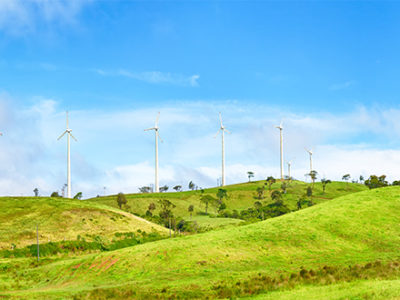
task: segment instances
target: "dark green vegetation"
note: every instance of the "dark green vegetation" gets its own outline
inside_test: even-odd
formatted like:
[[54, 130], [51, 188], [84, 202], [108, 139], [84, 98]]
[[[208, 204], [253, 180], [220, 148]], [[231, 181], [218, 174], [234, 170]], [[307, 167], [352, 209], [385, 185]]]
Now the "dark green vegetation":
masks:
[[[390, 187], [365, 191], [326, 201], [335, 186], [343, 190], [334, 193], [345, 193], [355, 187], [363, 189], [360, 185], [334, 183], [328, 184], [324, 198], [322, 188], [316, 182], [312, 200], [316, 205], [280, 216], [251, 224], [210, 231], [205, 233], [162, 240], [108, 252], [90, 254], [69, 258], [50, 257], [37, 264], [33, 258], [0, 260], [0, 295], [27, 298], [58, 298], [62, 297], [91, 298], [203, 298], [244, 297], [248, 296], [271, 297], [279, 293], [288, 298], [292, 295], [313, 295], [313, 290], [318, 295], [328, 290], [332, 298], [336, 295], [388, 298], [395, 296], [399, 289], [395, 284], [399, 278], [400, 214], [400, 187]], [[237, 197], [232, 197], [232, 205], [228, 194], [247, 194], [257, 198], [257, 183], [247, 183], [241, 192], [239, 185], [228, 188], [227, 208], [236, 206], [238, 210], [242, 204]], [[182, 205], [178, 201], [187, 192], [168, 194], [168, 199], [190, 218], [188, 199], [200, 191], [193, 191]], [[302, 187], [296, 197], [289, 198], [291, 186], [287, 187], [287, 193], [282, 196], [283, 202], [290, 210], [296, 209], [298, 198], [304, 196], [306, 184], [292, 183]], [[132, 208], [132, 200], [152, 195], [125, 195]], [[341, 287], [352, 284], [347, 294], [343, 294]], [[216, 197], [217, 190], [204, 192]], [[252, 206], [257, 199], [247, 199]], [[147, 209], [151, 201], [142, 208]], [[117, 205], [115, 198], [111, 204]], [[271, 199], [262, 200], [271, 203]], [[251, 206], [242, 206], [244, 210]], [[371, 290], [374, 285], [377, 289]]]
[[[312, 189], [311, 195], [307, 195], [307, 188], [311, 189], [311, 185], [298, 181], [278, 181], [270, 177], [268, 181], [251, 182], [228, 186], [223, 189], [215, 188], [203, 190], [154, 194], [131, 194], [125, 195], [127, 203], [122, 208], [131, 213], [167, 227], [172, 217], [173, 227], [182, 231], [199, 232], [218, 227], [225, 227], [229, 225], [236, 225], [242, 221], [251, 222], [260, 221], [268, 218], [277, 216], [342, 196], [367, 189], [366, 185], [340, 182], [333, 182], [325, 186], [321, 183], [316, 183]], [[91, 199], [87, 201], [103, 204], [118, 208], [117, 196], [109, 196]]]

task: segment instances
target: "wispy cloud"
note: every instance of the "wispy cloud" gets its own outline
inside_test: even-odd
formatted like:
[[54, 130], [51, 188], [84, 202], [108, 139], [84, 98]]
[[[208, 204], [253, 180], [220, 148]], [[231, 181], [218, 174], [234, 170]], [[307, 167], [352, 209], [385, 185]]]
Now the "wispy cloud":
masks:
[[333, 84], [328, 88], [333, 91], [346, 89], [354, 85], [355, 83], [355, 81], [348, 81], [341, 83]]
[[114, 71], [107, 71], [100, 69], [93, 70], [99, 75], [104, 76], [110, 76], [119, 77], [117, 76], [125, 77], [154, 84], [165, 84], [195, 87], [199, 85], [198, 81], [200, 77], [198, 74], [187, 76], [180, 74], [165, 72], [156, 71], [136, 72], [132, 72], [127, 70], [121, 69]]
[[19, 35], [34, 31], [36, 27], [39, 23], [74, 23], [77, 16], [85, 5], [94, 1], [92, 0], [58, 0], [54, 1], [50, 0], [0, 0], [0, 30], [1, 30], [13, 35]]

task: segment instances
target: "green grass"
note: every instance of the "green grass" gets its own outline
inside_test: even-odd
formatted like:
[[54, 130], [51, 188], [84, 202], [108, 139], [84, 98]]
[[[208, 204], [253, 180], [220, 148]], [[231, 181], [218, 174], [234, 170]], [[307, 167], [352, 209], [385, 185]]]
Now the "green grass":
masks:
[[379, 260], [384, 263], [400, 259], [399, 249], [400, 241], [400, 187], [389, 187], [345, 196], [305, 209], [276, 218], [248, 225], [207, 232], [202, 234], [158, 241], [105, 253], [88, 255], [67, 259], [49, 259], [37, 265], [30, 260], [0, 260], [0, 275], [0, 295], [15, 296], [28, 298], [39, 297], [81, 296], [135, 298], [158, 295], [162, 297], [216, 297], [221, 287], [231, 288], [238, 282], [245, 282], [259, 274], [266, 274], [273, 279], [284, 280], [293, 273], [298, 274], [302, 267], [315, 270], [328, 266], [339, 268], [345, 268], [350, 265], [362, 265]]
[[40, 242], [43, 243], [60, 241], [64, 240], [76, 240], [78, 235], [89, 240], [93, 237], [99, 235], [103, 237], [111, 237], [117, 232], [134, 232], [140, 229], [149, 233], [154, 231], [166, 234], [168, 232], [165, 228], [142, 219], [115, 208], [104, 205], [100, 203], [91, 203], [84, 201], [59, 198], [50, 198], [32, 197], [28, 198], [18, 197], [4, 197], [0, 199], [0, 249], [10, 249], [12, 244], [20, 248], [31, 244], [36, 243], [36, 225], [39, 224]]
[[279, 299], [282, 300], [292, 300], [305, 299], [312, 300], [329, 299], [333, 300], [346, 299], [399, 299], [400, 291], [400, 280], [367, 280], [328, 285], [329, 286], [302, 286], [302, 287], [287, 291], [278, 291], [242, 299], [271, 300]]
[[[158, 202], [159, 199], [168, 199], [176, 206], [173, 210], [174, 215], [190, 221], [190, 214], [188, 210], [189, 205], [194, 205], [193, 215], [205, 212], [205, 206], [199, 201], [202, 195], [201, 191], [186, 191], [182, 192], [143, 194], [130, 194], [126, 195], [129, 207], [131, 212], [138, 215], [144, 215], [150, 203], [155, 203], [157, 208], [154, 213], [158, 215], [159, 211]], [[228, 211], [236, 210], [240, 211], [254, 206], [254, 202], [259, 201], [266, 203], [272, 203], [270, 196], [270, 192], [266, 185], [265, 198], [261, 200], [257, 199], [257, 187], [263, 186], [266, 181], [256, 181], [258, 182], [243, 183], [224, 187], [228, 193], [228, 198], [224, 200], [227, 206]], [[340, 182], [333, 182], [327, 186], [326, 190], [323, 194], [321, 183], [316, 183], [314, 189], [312, 201], [317, 204], [345, 195], [361, 191], [366, 190], [366, 186], [359, 184]], [[296, 209], [298, 198], [304, 195], [309, 184], [298, 181], [294, 181], [288, 185], [287, 194], [283, 196], [285, 204], [291, 209]], [[114, 207], [117, 207], [116, 195], [94, 198], [86, 201], [103, 204]], [[201, 221], [202, 226], [207, 226], [211, 228], [216, 224], [214, 218], [202, 218]], [[204, 189], [204, 195], [208, 194], [215, 197], [219, 188]], [[216, 215], [216, 209], [210, 205], [208, 212], [212, 215]], [[272, 185], [272, 190], [279, 189], [282, 183], [278, 182]], [[234, 219], [231, 223], [235, 223]]]

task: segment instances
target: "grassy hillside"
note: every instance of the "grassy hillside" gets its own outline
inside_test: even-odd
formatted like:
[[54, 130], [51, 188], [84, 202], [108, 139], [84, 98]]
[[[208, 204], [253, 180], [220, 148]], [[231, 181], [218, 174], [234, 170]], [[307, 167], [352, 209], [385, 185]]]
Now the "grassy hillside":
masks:
[[48, 260], [37, 266], [28, 260], [0, 260], [0, 269], [7, 270], [0, 275], [0, 291], [0, 295], [11, 295], [25, 297], [34, 297], [69, 295], [100, 297], [142, 297], [157, 294], [161, 297], [219, 297], [242, 296], [279, 289], [290, 289], [305, 283], [320, 285], [369, 277], [391, 279], [400, 278], [400, 255], [398, 251], [400, 244], [400, 187], [390, 187], [345, 196], [302, 210], [258, 223], [195, 235], [164, 240], [110, 252], [59, 261]]
[[40, 238], [41, 243], [65, 240], [76, 240], [78, 235], [87, 239], [100, 234], [105, 237], [113, 236], [115, 232], [134, 232], [139, 229], [149, 233], [153, 231], [164, 233], [168, 232], [165, 228], [114, 208], [97, 203], [93, 203], [77, 200], [58, 198], [46, 198], [36, 197], [26, 198], [20, 197], [16, 198], [4, 197], [0, 199], [0, 249], [10, 249], [12, 244], [19, 247], [36, 243], [36, 225], [39, 224]]
[[[194, 215], [205, 211], [205, 207], [200, 201], [201, 195], [211, 195], [215, 198], [218, 188], [212, 188], [210, 189], [205, 189], [203, 194], [201, 191], [192, 191], [151, 194], [132, 194], [126, 195], [130, 211], [138, 215], [144, 215], [150, 203], [156, 204], [156, 209], [154, 214], [158, 214], [159, 210], [158, 199], [167, 199], [177, 206], [173, 209], [174, 215], [190, 220], [190, 214], [188, 210], [189, 205], [194, 205]], [[273, 184], [270, 192], [267, 186], [264, 185], [265, 181], [252, 182], [232, 185], [223, 188], [227, 190], [228, 198], [223, 200], [227, 206], [226, 210], [231, 211], [236, 210], [240, 211], [254, 206], [254, 202], [261, 201], [264, 203], [272, 203], [270, 195], [271, 191], [276, 190], [281, 190], [281, 181]], [[359, 184], [340, 182], [333, 182], [327, 185], [325, 194], [323, 193], [321, 183], [316, 183], [314, 187], [312, 201], [317, 204], [345, 195], [361, 191], [366, 190], [366, 186]], [[296, 209], [298, 199], [306, 193], [306, 189], [310, 184], [298, 181], [294, 181], [288, 184], [287, 192], [283, 197], [284, 202], [291, 209]], [[105, 204], [114, 207], [118, 207], [116, 200], [116, 195], [89, 199], [88, 201]], [[215, 221], [206, 216], [198, 216], [196, 220], [200, 225], [216, 227]], [[263, 199], [258, 199], [257, 188], [265, 186], [265, 194]], [[237, 224], [238, 220], [226, 218], [219, 221], [223, 224]], [[208, 211], [211, 215], [216, 213], [215, 207], [210, 206]]]

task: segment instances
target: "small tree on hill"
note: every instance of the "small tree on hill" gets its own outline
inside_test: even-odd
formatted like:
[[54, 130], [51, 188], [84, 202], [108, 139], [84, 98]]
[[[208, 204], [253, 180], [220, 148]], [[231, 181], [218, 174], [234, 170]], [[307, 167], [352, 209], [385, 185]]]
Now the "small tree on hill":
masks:
[[166, 185], [165, 185], [161, 187], [160, 186], [159, 190], [161, 193], [164, 192], [168, 191], [169, 187]]
[[364, 178], [361, 174], [359, 177], [359, 179], [360, 183], [364, 183]]
[[314, 188], [315, 180], [317, 179], [318, 173], [317, 171], [313, 170], [308, 174], [307, 173], [308, 177], [309, 175], [312, 181], [312, 188]]
[[81, 200], [83, 195], [82, 196], [82, 192], [79, 192], [72, 198], [75, 199]]
[[56, 191], [52, 193], [50, 197], [61, 197], [57, 191]]
[[139, 188], [140, 193], [150, 193], [151, 191], [151, 187], [147, 186], [144, 186]]
[[122, 208], [122, 205], [126, 205], [127, 204], [127, 200], [124, 194], [123, 193], [119, 193], [117, 196], [117, 203], [120, 209]]
[[377, 175], [372, 175], [366, 180], [365, 180], [364, 184], [370, 188], [368, 189], [371, 189], [388, 186], [388, 182], [386, 180], [386, 175], [376, 176]]
[[257, 187], [257, 191], [258, 199], [264, 199], [265, 187], [263, 186], [259, 187]]
[[251, 179], [252, 178], [254, 177], [254, 172], [250, 171], [247, 172], [249, 181], [250, 183]]
[[282, 193], [280, 191], [276, 190], [272, 192], [271, 195], [271, 199], [276, 202], [281, 202], [282, 200]]
[[207, 215], [208, 211], [208, 208], [209, 204], [210, 204], [214, 203], [217, 199], [213, 197], [210, 195], [205, 195], [200, 198], [201, 204], [202, 202], [205, 206], [205, 212]]
[[190, 213], [190, 217], [192, 220], [192, 216], [194, 209], [194, 205], [191, 204], [190, 206], [189, 204], [188, 211]]
[[325, 195], [326, 185], [331, 183], [331, 180], [323, 178], [324, 179], [321, 179], [322, 186], [323, 190], [323, 192]]
[[39, 192], [38, 188], [36, 188], [33, 190], [35, 197], [38, 197], [39, 196]]
[[182, 186], [181, 185], [177, 185], [172, 188], [178, 192], [182, 190]]
[[173, 218], [173, 214], [172, 209], [176, 207], [174, 204], [167, 199], [161, 199], [158, 201], [161, 208], [160, 211], [159, 215], [164, 221], [165, 226], [169, 226], [169, 228], [171, 228], [170, 225], [171, 221]]
[[306, 192], [307, 197], [312, 197], [313, 191], [314, 190], [310, 187], [312, 186], [308, 186]]
[[281, 185], [282, 192], [285, 194], [287, 193], [287, 186], [288, 186], [286, 182], [283, 182]]
[[342, 176], [342, 180], [347, 181], [345, 182], [349, 181], [350, 177], [351, 177], [350, 174], [346, 174]]
[[266, 179], [266, 181], [269, 187], [269, 191], [271, 191], [272, 186], [276, 181], [276, 179], [274, 177], [270, 176]]
[[190, 181], [188, 187], [189, 189], [193, 191], [194, 189], [195, 191], [196, 186], [193, 181]]
[[153, 215], [153, 211], [156, 209], [156, 205], [154, 203], [150, 203], [148, 207], [148, 211], [147, 209], [146, 214], [147, 215], [151, 217]]

